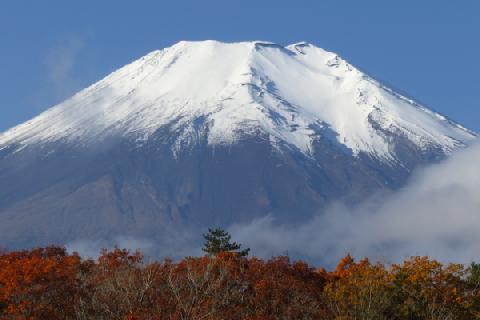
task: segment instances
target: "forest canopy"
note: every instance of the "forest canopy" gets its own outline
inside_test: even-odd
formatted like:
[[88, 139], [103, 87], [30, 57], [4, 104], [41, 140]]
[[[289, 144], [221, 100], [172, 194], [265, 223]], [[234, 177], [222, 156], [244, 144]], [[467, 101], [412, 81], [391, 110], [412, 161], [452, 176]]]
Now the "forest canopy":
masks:
[[256, 319], [480, 319], [480, 265], [443, 264], [427, 257], [413, 257], [399, 264], [388, 265], [370, 262], [367, 258], [356, 262], [350, 255], [343, 258], [335, 269], [330, 271], [312, 266], [300, 261], [291, 261], [286, 257], [276, 257], [269, 260], [261, 260], [254, 257], [247, 258], [235, 252], [222, 252], [201, 257], [188, 257], [176, 262], [169, 260], [146, 263], [141, 253], [122, 249], [104, 250], [96, 260], [85, 259], [60, 247], [49, 247], [30, 250], [0, 253], [0, 319], [183, 319]]

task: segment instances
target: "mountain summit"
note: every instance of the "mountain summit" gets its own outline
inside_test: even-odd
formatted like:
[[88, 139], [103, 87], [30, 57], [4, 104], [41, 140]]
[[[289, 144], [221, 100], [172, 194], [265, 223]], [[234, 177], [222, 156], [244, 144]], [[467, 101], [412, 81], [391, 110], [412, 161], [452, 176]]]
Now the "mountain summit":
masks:
[[322, 210], [329, 202], [339, 200], [353, 203], [379, 190], [390, 190], [400, 187], [415, 167], [439, 160], [473, 140], [476, 134], [382, 85], [335, 54], [304, 42], [285, 46], [264, 42], [223, 43], [215, 41], [180, 42], [169, 48], [153, 52], [120, 69], [35, 118], [0, 135], [0, 241], [14, 247], [51, 242], [64, 243], [85, 237], [109, 238], [122, 235], [152, 237], [173, 226], [184, 225], [196, 226], [227, 225], [270, 214], [280, 221], [299, 221]]
[[195, 143], [200, 124], [207, 133], [209, 145], [234, 143], [246, 135], [262, 133], [275, 145], [284, 144], [310, 155], [313, 141], [325, 135], [356, 156], [361, 152], [394, 161], [396, 157], [389, 138], [392, 134], [401, 135], [420, 148], [437, 147], [446, 152], [464, 144], [473, 136], [470, 132], [439, 115], [391, 91], [353, 67], [337, 55], [306, 43], [299, 43], [284, 47], [272, 43], [250, 42], [228, 44], [214, 41], [181, 42], [169, 48], [151, 53], [117, 71], [36, 118], [3, 134], [0, 139], [0, 145], [18, 144], [22, 146], [63, 140], [75, 143], [95, 142], [99, 139], [120, 135], [142, 143], [160, 128], [168, 125], [179, 135], [175, 141], [173, 152], [177, 152]]

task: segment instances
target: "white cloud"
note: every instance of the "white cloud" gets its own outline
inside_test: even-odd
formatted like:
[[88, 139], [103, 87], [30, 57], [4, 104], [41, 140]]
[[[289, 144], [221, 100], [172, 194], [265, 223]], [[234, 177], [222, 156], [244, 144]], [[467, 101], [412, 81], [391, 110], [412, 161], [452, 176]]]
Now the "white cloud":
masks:
[[68, 252], [76, 252], [85, 258], [91, 258], [95, 259], [99, 256], [102, 249], [112, 250], [115, 246], [122, 249], [127, 249], [131, 251], [140, 250], [147, 261], [154, 259], [156, 260], [165, 258], [180, 259], [187, 256], [198, 256], [202, 254], [199, 244], [199, 238], [197, 232], [191, 229], [179, 228], [172, 228], [169, 230], [159, 230], [160, 234], [155, 238], [151, 237], [143, 237], [128, 235], [127, 234], [105, 238], [87, 239], [77, 239], [66, 244], [65, 246]]
[[66, 244], [66, 247], [69, 252], [76, 252], [83, 257], [88, 258], [96, 258], [99, 256], [102, 249], [108, 249], [110, 250], [116, 247], [124, 249], [127, 249], [131, 251], [140, 250], [142, 253], [147, 254], [151, 251], [155, 243], [146, 239], [142, 239], [130, 237], [121, 236], [110, 240], [104, 239], [89, 240], [85, 239], [80, 240], [76, 240]]
[[350, 253], [358, 257], [367, 256], [374, 259], [390, 262], [405, 258], [412, 255], [428, 255], [444, 261], [468, 262], [472, 260], [480, 260], [480, 144], [461, 151], [444, 162], [426, 168], [416, 173], [405, 187], [391, 195], [377, 195], [352, 209], [337, 203], [324, 213], [316, 215], [312, 220], [298, 226], [277, 225], [272, 217], [268, 216], [246, 225], [236, 225], [229, 228], [236, 240], [252, 248], [254, 254], [264, 257], [288, 253], [294, 257], [303, 258], [316, 263], [325, 263], [331, 266], [343, 255]]
[[51, 49], [47, 55], [45, 63], [46, 63], [48, 81], [50, 82], [53, 93], [56, 99], [63, 99], [75, 93], [80, 87], [79, 81], [75, 76], [75, 70], [76, 60], [81, 51], [85, 48], [85, 43], [79, 38], [73, 37], [64, 43]]
[[36, 90], [26, 97], [26, 103], [36, 111], [42, 111], [48, 107], [58, 103], [71, 96], [81, 89], [85, 86], [85, 79], [86, 69], [79, 70], [79, 64], [80, 56], [85, 50], [86, 45], [82, 38], [74, 36], [49, 49], [44, 57], [45, 79]]

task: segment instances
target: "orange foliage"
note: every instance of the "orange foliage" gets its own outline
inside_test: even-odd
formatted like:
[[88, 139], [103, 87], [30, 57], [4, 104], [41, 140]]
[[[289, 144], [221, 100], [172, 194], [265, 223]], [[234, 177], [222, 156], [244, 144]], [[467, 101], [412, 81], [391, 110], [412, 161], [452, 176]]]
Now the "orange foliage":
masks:
[[330, 313], [337, 319], [384, 319], [390, 305], [390, 276], [388, 272], [382, 264], [371, 264], [368, 259], [363, 259], [359, 263], [355, 263], [352, 257], [349, 255], [342, 259], [333, 273], [331, 279], [324, 288], [325, 295]]
[[53, 247], [17, 252], [5, 253], [0, 256], [0, 305], [2, 309], [2, 319], [6, 318], [47, 319], [64, 319], [73, 316], [74, 299], [79, 285], [77, 276], [82, 268], [81, 259], [76, 255], [68, 255], [64, 249]]
[[214, 257], [186, 258], [178, 262], [166, 261], [146, 264], [140, 253], [117, 249], [103, 252], [96, 261], [81, 259], [77, 254], [68, 254], [63, 248], [50, 247], [25, 251], [0, 253], [0, 319], [104, 319], [127, 320], [160, 319], [180, 320], [195, 319], [215, 320], [219, 319], [248, 320], [303, 319], [478, 319], [480, 314], [478, 299], [480, 295], [480, 266], [473, 264], [469, 269], [457, 264], [445, 265], [425, 257], [414, 257], [398, 265], [373, 264], [367, 259], [357, 262], [350, 256], [343, 258], [332, 273], [322, 269], [315, 269], [303, 262], [291, 262], [287, 257], [278, 257], [266, 261], [255, 258], [247, 259], [233, 253], [221, 253]]
[[404, 301], [397, 312], [410, 316], [416, 316], [431, 319], [456, 319], [469, 318], [470, 311], [468, 307], [471, 305], [470, 296], [465, 287], [465, 270], [463, 265], [457, 264], [451, 264], [444, 266], [438, 261], [429, 259], [428, 257], [413, 257], [402, 264], [392, 266], [392, 271], [394, 290], [394, 298], [400, 299]]

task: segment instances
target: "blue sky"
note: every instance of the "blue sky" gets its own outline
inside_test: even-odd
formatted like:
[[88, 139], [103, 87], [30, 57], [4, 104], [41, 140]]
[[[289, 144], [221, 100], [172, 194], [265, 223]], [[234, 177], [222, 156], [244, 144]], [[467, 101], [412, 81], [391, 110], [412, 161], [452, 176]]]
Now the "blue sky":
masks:
[[125, 64], [153, 50], [171, 45], [179, 40], [194, 40], [215, 39], [224, 41], [265, 40], [286, 44], [304, 40], [339, 54], [350, 62], [391, 87], [444, 114], [474, 130], [480, 131], [480, 102], [477, 96], [480, 86], [480, 1], [417, 0], [387, 1], [383, 0], [259, 1], [194, 0], [190, 1], [61, 1], [57, 0], [41, 1], [3, 0], [0, 4], [0, 132], [30, 118]]

